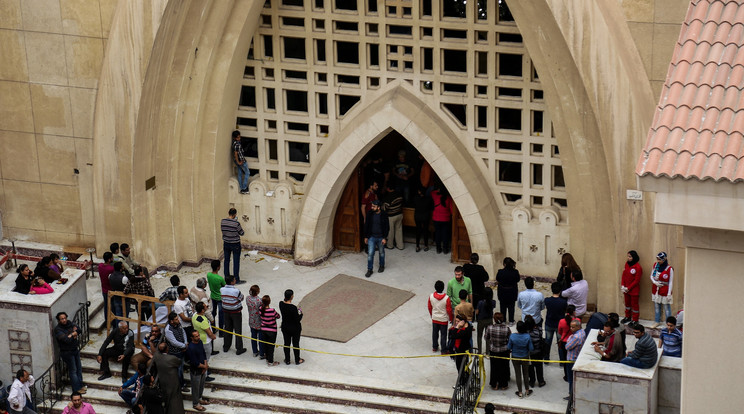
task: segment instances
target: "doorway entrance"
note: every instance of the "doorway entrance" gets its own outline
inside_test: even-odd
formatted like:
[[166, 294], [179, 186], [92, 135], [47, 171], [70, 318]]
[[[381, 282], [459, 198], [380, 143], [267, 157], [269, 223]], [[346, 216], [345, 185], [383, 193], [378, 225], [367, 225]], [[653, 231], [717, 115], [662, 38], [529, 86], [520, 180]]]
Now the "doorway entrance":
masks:
[[[334, 216], [333, 233], [333, 244], [335, 249], [346, 251], [362, 251], [365, 247], [364, 242], [362, 208], [361, 201], [365, 192], [374, 179], [380, 185], [377, 193], [378, 199], [382, 199], [387, 187], [395, 188], [403, 197], [403, 222], [404, 242], [410, 245], [415, 243], [416, 224], [414, 219], [415, 199], [419, 187], [424, 188], [426, 198], [431, 196], [431, 191], [439, 186], [444, 187], [440, 180], [417, 149], [397, 131], [392, 130], [375, 145], [355, 168], [344, 188]], [[471, 249], [469, 236], [463, 218], [453, 201], [451, 222], [450, 258], [452, 262], [466, 262], [470, 260]], [[408, 165], [410, 174], [406, 185], [401, 184], [402, 180], [397, 177], [395, 169], [402, 165]], [[433, 223], [430, 221], [427, 229], [430, 247], [435, 250]]]

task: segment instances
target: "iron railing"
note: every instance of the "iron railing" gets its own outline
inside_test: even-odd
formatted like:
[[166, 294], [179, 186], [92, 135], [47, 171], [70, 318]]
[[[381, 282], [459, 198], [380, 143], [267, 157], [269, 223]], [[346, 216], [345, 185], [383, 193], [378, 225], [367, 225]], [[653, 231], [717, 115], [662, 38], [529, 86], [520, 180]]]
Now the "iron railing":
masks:
[[483, 388], [483, 377], [484, 369], [482, 356], [478, 355], [468, 354], [466, 362], [461, 365], [451, 402], [449, 410], [449, 414], [469, 414], [473, 413], [476, 407]]
[[35, 377], [35, 381], [34, 385], [31, 389], [33, 404], [37, 413], [42, 414], [51, 413], [53, 408], [56, 403], [64, 399], [63, 391], [69, 383], [67, 375], [67, 370], [65, 365], [60, 358], [56, 358], [54, 363], [39, 377]]
[[90, 301], [88, 301], [83, 303], [79, 303], [80, 306], [73, 316], [72, 321], [78, 328], [78, 339], [79, 343], [78, 347], [80, 351], [89, 341], [89, 314], [88, 308], [90, 305]]

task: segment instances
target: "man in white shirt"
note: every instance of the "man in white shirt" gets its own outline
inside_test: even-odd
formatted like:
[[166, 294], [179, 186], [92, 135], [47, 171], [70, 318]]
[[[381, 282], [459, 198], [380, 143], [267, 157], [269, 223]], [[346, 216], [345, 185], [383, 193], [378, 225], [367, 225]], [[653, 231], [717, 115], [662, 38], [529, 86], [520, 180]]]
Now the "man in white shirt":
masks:
[[178, 314], [182, 326], [186, 332], [188, 338], [193, 330], [192, 322], [192, 318], [194, 314], [194, 309], [189, 297], [188, 289], [184, 286], [179, 286], [177, 290], [178, 294], [178, 299], [174, 302], [173, 311]]
[[34, 385], [35, 379], [26, 371], [22, 369], [17, 372], [16, 377], [13, 383], [7, 400], [8, 402], [8, 412], [12, 414], [36, 414], [36, 412], [26, 406], [27, 400], [31, 399], [30, 387]]
[[568, 305], [574, 305], [576, 308], [575, 315], [578, 317], [582, 316], [587, 310], [587, 302], [589, 286], [586, 280], [583, 280], [583, 275], [579, 272], [571, 272], [571, 278], [572, 282], [571, 287], [565, 290], [561, 294], [561, 296], [567, 298]]
[[530, 277], [526, 277], [524, 282], [526, 289], [518, 294], [517, 305], [522, 311], [522, 320], [524, 321], [526, 315], [531, 315], [538, 326], [542, 326], [542, 320], [541, 311], [545, 308], [543, 295], [534, 289], [534, 278]]

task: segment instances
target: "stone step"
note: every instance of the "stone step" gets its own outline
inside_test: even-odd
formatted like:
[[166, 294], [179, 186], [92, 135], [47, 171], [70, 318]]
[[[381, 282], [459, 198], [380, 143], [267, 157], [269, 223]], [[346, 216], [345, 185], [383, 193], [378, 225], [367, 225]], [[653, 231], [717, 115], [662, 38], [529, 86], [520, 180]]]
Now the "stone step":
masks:
[[[106, 386], [102, 388], [97, 388], [98, 384], [89, 384], [88, 391], [84, 396], [84, 400], [92, 405], [97, 414], [102, 414], [115, 413], [120, 414], [125, 412], [129, 409], [127, 405], [117, 394], [118, 385]], [[203, 412], [207, 414], [230, 413], [234, 413], [234, 411], [228, 407], [222, 407], [210, 404], [204, 407], [208, 410]], [[61, 401], [57, 403], [52, 411], [54, 413], [61, 413], [69, 401]], [[184, 407], [187, 413], [199, 413], [199, 411], [193, 409], [190, 400], [184, 398]], [[62, 395], [69, 395], [72, 391], [68, 388]]]
[[[281, 401], [290, 406], [297, 404], [301, 407], [306, 407], [310, 403], [318, 405], [317, 409], [330, 412], [346, 412], [345, 408], [338, 411], [339, 407], [354, 407], [355, 412], [364, 413], [397, 412], [412, 413], [447, 413], [450, 400], [410, 393], [399, 393], [403, 395], [383, 395], [378, 392], [386, 392], [390, 394], [390, 390], [372, 390], [341, 384], [323, 383], [317, 382], [309, 383], [295, 379], [283, 378], [277, 382], [277, 376], [260, 376], [250, 377], [231, 375], [229, 371], [215, 369], [212, 375], [217, 379], [207, 384], [207, 395], [231, 406], [247, 407], [242, 401], [242, 396], [248, 394], [252, 396], [255, 404], [274, 405]], [[85, 381], [92, 388], [106, 389], [112, 392], [118, 389], [121, 382], [120, 373], [120, 364], [111, 363], [112, 377], [102, 381], [98, 381], [99, 370], [96, 361], [90, 358], [82, 358]], [[188, 383], [188, 373], [186, 379]], [[260, 396], [260, 400], [255, 399]]]

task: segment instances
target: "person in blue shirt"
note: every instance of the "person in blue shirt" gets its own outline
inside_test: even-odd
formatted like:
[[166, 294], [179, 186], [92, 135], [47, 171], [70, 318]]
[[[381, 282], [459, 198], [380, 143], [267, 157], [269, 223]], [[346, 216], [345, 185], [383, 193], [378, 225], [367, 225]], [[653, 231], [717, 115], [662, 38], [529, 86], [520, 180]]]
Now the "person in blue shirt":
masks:
[[683, 335], [681, 331], [676, 327], [677, 321], [675, 317], [668, 317], [666, 320], [667, 329], [660, 332], [659, 348], [663, 348], [663, 355], [673, 357], [682, 357], [682, 339]]
[[512, 352], [512, 363], [514, 368], [518, 391], [515, 393], [519, 398], [523, 397], [522, 387], [524, 382], [527, 397], [533, 393], [529, 386], [529, 361], [519, 360], [517, 359], [529, 359], [531, 353], [534, 349], [533, 343], [527, 330], [527, 326], [524, 321], [518, 321], [516, 327], [518, 332], [510, 335], [507, 347]]

